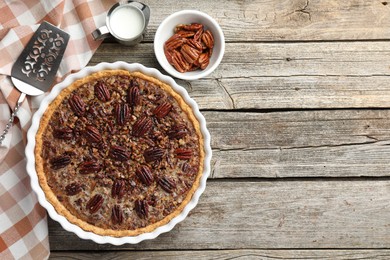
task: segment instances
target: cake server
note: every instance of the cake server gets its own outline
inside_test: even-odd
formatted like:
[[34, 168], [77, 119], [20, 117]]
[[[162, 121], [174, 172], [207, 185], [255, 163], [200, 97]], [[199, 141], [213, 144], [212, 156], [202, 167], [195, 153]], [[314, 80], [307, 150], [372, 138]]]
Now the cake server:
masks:
[[0, 138], [0, 147], [6, 135], [11, 127], [14, 119], [22, 103], [27, 95], [36, 96], [43, 94], [49, 89], [53, 82], [61, 61], [70, 37], [68, 33], [49, 23], [44, 21], [36, 31], [14, 64], [11, 71], [11, 80], [16, 88], [21, 92], [21, 94], [4, 130]]

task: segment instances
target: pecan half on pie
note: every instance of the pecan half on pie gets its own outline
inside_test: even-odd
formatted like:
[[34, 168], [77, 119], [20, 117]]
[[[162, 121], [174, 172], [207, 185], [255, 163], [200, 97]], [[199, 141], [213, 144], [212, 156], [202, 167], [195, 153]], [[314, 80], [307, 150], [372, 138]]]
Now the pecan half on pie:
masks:
[[36, 139], [36, 167], [40, 184], [46, 195], [47, 200], [53, 205], [58, 213], [85, 230], [98, 234], [118, 237], [136, 235], [151, 231], [167, 223], [182, 211], [191, 199], [198, 186], [203, 170], [204, 153], [203, 140], [198, 121], [189, 105], [168, 85], [155, 78], [136, 72], [130, 72], [123, 70], [105, 70], [76, 81], [61, 92], [50, 104], [42, 117]]

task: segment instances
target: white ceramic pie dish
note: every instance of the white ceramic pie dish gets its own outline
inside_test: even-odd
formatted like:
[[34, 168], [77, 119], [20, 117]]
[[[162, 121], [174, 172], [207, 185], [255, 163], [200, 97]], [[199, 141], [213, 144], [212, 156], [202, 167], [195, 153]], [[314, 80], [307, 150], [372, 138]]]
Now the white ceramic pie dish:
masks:
[[[121, 245], [127, 243], [135, 244], [148, 239], [153, 239], [161, 234], [172, 230], [175, 225], [185, 219], [188, 214], [197, 204], [200, 196], [205, 189], [207, 179], [210, 173], [210, 163], [212, 153], [210, 143], [210, 135], [206, 127], [206, 122], [195, 101], [190, 97], [185, 89], [177, 84], [171, 77], [163, 75], [157, 70], [152, 68], [148, 68], [140, 64], [131, 64], [119, 61], [114, 63], [100, 63], [94, 66], [85, 68], [76, 73], [70, 75], [63, 81], [55, 86], [52, 90], [43, 100], [38, 110], [34, 115], [32, 119], [32, 124], [27, 134], [28, 143], [25, 150], [27, 161], [27, 171], [30, 177], [32, 189], [37, 195], [39, 203], [45, 208], [52, 219], [60, 223], [65, 230], [75, 233], [79, 237], [83, 239], [89, 239], [100, 244], [109, 243], [115, 245]], [[138, 71], [142, 73], [156, 78], [170, 85], [177, 93], [181, 95], [186, 102], [192, 109], [199, 122], [204, 139], [204, 149], [205, 153], [203, 174], [200, 180], [199, 186], [191, 200], [184, 208], [182, 212], [165, 225], [159, 227], [151, 232], [141, 234], [136, 236], [118, 237], [103, 236], [90, 232], [84, 230], [78, 226], [69, 222], [66, 218], [58, 214], [53, 206], [48, 202], [40, 185], [35, 167], [35, 157], [34, 153], [35, 147], [35, 138], [40, 122], [41, 117], [49, 105], [62, 90], [78, 79], [83, 78], [93, 73], [109, 69], [124, 69], [130, 71]]]

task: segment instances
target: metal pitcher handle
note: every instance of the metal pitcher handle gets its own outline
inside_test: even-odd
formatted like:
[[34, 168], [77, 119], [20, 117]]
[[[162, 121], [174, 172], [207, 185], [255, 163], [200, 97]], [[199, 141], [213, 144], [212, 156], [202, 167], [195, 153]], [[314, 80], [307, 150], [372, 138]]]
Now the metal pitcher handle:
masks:
[[99, 28], [92, 32], [92, 36], [94, 40], [100, 40], [110, 37], [110, 33], [108, 28], [107, 26], [103, 26]]

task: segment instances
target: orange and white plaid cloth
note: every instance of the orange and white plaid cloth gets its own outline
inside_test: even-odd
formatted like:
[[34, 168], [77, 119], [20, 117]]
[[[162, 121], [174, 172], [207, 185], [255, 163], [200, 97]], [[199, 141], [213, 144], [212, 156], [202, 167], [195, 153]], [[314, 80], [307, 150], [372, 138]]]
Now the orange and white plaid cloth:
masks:
[[[0, 134], [2, 133], [20, 94], [13, 86], [9, 78], [12, 66], [40, 23], [45, 20], [65, 30], [71, 36], [56, 78], [57, 82], [72, 71], [76, 71], [85, 67], [100, 43], [93, 40], [91, 36], [91, 32], [105, 23], [105, 16], [108, 9], [117, 1], [113, 0], [96, 1], [88, 0], [46, 0], [42, 1], [36, 0], [23, 1], [9, 0], [0, 0]], [[44, 95], [36, 97], [29, 97], [23, 102], [13, 126], [7, 135], [0, 149], [0, 259], [47, 259], [50, 252], [49, 246], [47, 220], [45, 210], [37, 203], [37, 199], [30, 186], [30, 181], [26, 172], [24, 150], [26, 142], [26, 132], [30, 125], [33, 112], [37, 110]]]

